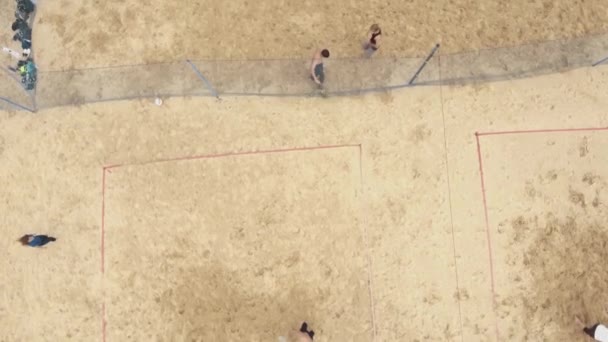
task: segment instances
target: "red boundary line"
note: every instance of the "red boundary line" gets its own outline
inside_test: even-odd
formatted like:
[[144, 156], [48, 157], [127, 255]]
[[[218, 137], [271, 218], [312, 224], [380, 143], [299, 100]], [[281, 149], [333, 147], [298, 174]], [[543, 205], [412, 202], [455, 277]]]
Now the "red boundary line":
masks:
[[263, 154], [282, 153], [300, 151], [307, 151], [325, 149], [330, 149], [352, 147], [360, 147], [362, 144], [341, 144], [339, 145], [325, 145], [310, 147], [301, 147], [281, 149], [260, 150], [236, 152], [232, 152], [216, 154], [211, 154], [168, 158], [158, 159], [149, 161], [108, 165], [103, 168], [107, 170], [127, 166], [140, 166], [158, 163], [182, 161], [204, 159], [220, 158], [222, 157], [239, 156]]
[[[102, 177], [101, 230], [101, 256], [101, 274], [105, 275], [105, 199], [106, 177], [106, 172], [110, 172], [111, 169], [129, 166], [141, 166], [159, 163], [183, 161], [209, 159], [227, 157], [281, 153], [318, 150], [329, 149], [348, 148], [357, 147], [359, 151], [360, 176], [362, 181], [362, 144], [339, 144], [337, 145], [324, 145], [309, 147], [300, 147], [280, 149], [259, 150], [249, 151], [220, 153], [218, 154], [210, 154], [158, 159], [140, 162], [106, 165], [102, 167]], [[105, 300], [102, 305], [102, 341], [106, 342], [106, 325], [107, 327], [106, 315]], [[374, 319], [374, 309], [372, 306], [372, 324], [375, 324]], [[373, 301], [370, 291], [370, 301]], [[374, 327], [373, 335], [375, 336], [376, 332]]]
[[496, 341], [500, 341], [499, 334], [496, 309], [497, 305], [496, 301], [495, 282], [494, 277], [493, 256], [488, 214], [485, 184], [482, 159], [480, 139], [478, 133], [476, 133], [477, 155], [478, 156], [479, 170], [483, 203], [486, 231], [487, 243], [489, 259], [490, 276], [491, 284], [492, 301], [494, 316]]
[[475, 132], [479, 169], [480, 183], [481, 187], [484, 213], [489, 259], [490, 276], [491, 282], [492, 299], [494, 315], [496, 340], [500, 341], [497, 312], [496, 291], [494, 275], [494, 267], [492, 245], [489, 221], [485, 183], [485, 179], [483, 169], [483, 159], [481, 149], [480, 137], [485, 136], [508, 135], [528, 134], [547, 133], [585, 132], [602, 131], [608, 131], [608, 127], [585, 127], [581, 128], [564, 128], [544, 129], [522, 130], [501, 131], [487, 132]]
[[[101, 218], [100, 246], [101, 254], [100, 253], [101, 260], [101, 269], [102, 277], [105, 273], [105, 218], [105, 201], [106, 169], [104, 166], [102, 169], [102, 195]], [[102, 330], [102, 342], [106, 342], [106, 330], [105, 299], [102, 303], [102, 322], [101, 326]]]
[[105, 199], [106, 177], [106, 170], [105, 166], [102, 170], [102, 197], [101, 220], [101, 243], [100, 241], [101, 247], [101, 273], [104, 274], [105, 272], [105, 251], [104, 253], [105, 247]]

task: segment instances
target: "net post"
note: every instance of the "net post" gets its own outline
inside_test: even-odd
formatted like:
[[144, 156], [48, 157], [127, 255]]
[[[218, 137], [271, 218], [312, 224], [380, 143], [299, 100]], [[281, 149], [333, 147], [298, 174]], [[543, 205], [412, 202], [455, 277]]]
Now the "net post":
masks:
[[430, 60], [434, 55], [440, 47], [440, 43], [437, 43], [426, 58], [413, 76], [406, 85], [412, 85]]
[[604, 63], [604, 62], [608, 61], [608, 57], [606, 57], [592, 64], [592, 67], [594, 67]]
[[213, 96], [219, 99], [219, 95], [216, 90], [195, 65], [190, 60], [186, 60], [186, 61], [197, 75], [203, 82], [211, 92]]

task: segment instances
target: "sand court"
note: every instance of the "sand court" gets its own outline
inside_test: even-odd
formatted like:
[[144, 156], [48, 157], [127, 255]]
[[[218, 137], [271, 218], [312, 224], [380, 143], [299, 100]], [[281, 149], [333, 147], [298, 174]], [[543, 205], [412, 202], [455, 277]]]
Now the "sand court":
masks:
[[[604, 290], [608, 275], [601, 267], [605, 262], [607, 161], [603, 151], [608, 138], [608, 66], [586, 67], [586, 62], [604, 57], [603, 35], [585, 36], [606, 29], [608, 15], [604, 0], [551, 3], [539, 1], [431, 3], [419, 0], [391, 3], [296, 2], [258, 3], [241, 0], [234, 2], [179, 2], [165, 3], [40, 1], [34, 27], [34, 51], [40, 71], [37, 114], [25, 114], [4, 103], [0, 115], [0, 250], [7, 252], [0, 260], [0, 341], [275, 341], [291, 334], [305, 319], [317, 333], [314, 341], [586, 341], [571, 321], [577, 313], [590, 322], [607, 321]], [[235, 96], [244, 93], [309, 95], [308, 64], [313, 49], [326, 45], [333, 53], [327, 65], [329, 91], [404, 84], [423, 61], [408, 56], [425, 56], [436, 43], [443, 44], [418, 79], [424, 86], [353, 96]], [[383, 46], [371, 60], [361, 60], [360, 38], [373, 21], [383, 27]], [[58, 238], [56, 243], [34, 250], [14, 241], [24, 233], [47, 233]], [[25, 104], [29, 99], [17, 82], [0, 85], [7, 95]], [[540, 40], [580, 37], [574, 44], [532, 45]], [[464, 76], [480, 81], [463, 87], [438, 81]], [[475, 132], [530, 131], [540, 132], [476, 136]], [[503, 74], [530, 78], [483, 83]], [[3, 27], [10, 27], [12, 12], [0, 15]], [[9, 35], [1, 35], [3, 44], [11, 44]], [[152, 101], [163, 93], [161, 107]]]
[[606, 210], [606, 156], [601, 152], [608, 140], [608, 129], [604, 128], [570, 131], [546, 131], [480, 136], [488, 214], [494, 288], [496, 295], [499, 333], [503, 338], [522, 340], [532, 339], [536, 334], [560, 339], [560, 326], [571, 324], [568, 317], [606, 296], [596, 287], [581, 288], [580, 283], [596, 284], [607, 275], [600, 262], [604, 255]]
[[[359, 145], [310, 150], [267, 152], [155, 163], [108, 169], [106, 173], [106, 193], [105, 250], [108, 299], [106, 306], [108, 340], [125, 337], [129, 340], [159, 339], [209, 340], [213, 339], [265, 341], [277, 339], [276, 331], [284, 330], [286, 335], [305, 316], [325, 340], [345, 339], [353, 341], [369, 341], [372, 333], [371, 291], [368, 285], [367, 252], [362, 229], [365, 211], [361, 206], [361, 190]], [[267, 312], [280, 313], [275, 320], [267, 320]], [[161, 326], [166, 327], [155, 335], [149, 332]]]

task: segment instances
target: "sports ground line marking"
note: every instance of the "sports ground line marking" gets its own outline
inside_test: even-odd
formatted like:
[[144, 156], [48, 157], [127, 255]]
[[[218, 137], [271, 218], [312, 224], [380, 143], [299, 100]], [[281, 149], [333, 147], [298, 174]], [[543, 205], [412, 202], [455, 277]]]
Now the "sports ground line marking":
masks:
[[574, 128], [552, 129], [546, 129], [524, 130], [501, 131], [489, 132], [475, 132], [476, 136], [480, 136], [503, 135], [521, 134], [542, 133], [549, 133], [572, 132], [597, 131], [608, 130], [608, 127], [589, 127], [585, 128]]
[[369, 241], [369, 234], [368, 225], [369, 227], [368, 207], [363, 204], [363, 195], [365, 191], [363, 173], [362, 145], [359, 145], [359, 162], [360, 180], [361, 198], [359, 202], [362, 210], [364, 208], [362, 231], [362, 236], [365, 247], [367, 251], [367, 261], [368, 265], [367, 269], [368, 273], [367, 275], [368, 279], [368, 288], [370, 300], [370, 306], [372, 329], [372, 341], [377, 341], [377, 333], [375, 307], [373, 278], [373, 263], [372, 250]]
[[500, 341], [499, 334], [496, 309], [497, 308], [495, 286], [493, 264], [493, 257], [488, 215], [485, 185], [484, 177], [481, 151], [481, 147], [478, 133], [476, 133], [477, 152], [479, 165], [479, 171], [481, 183], [481, 187], [485, 219], [487, 242], [489, 260], [489, 264], [491, 281], [491, 289], [493, 310], [494, 316], [496, 341]]
[[490, 277], [495, 326], [496, 341], [500, 341], [500, 337], [498, 325], [497, 307], [495, 286], [494, 267], [492, 244], [486, 193], [484, 172], [483, 171], [483, 159], [481, 151], [481, 144], [480, 137], [487, 136], [508, 135], [531, 134], [536, 134], [543, 133], [548, 134], [559, 133], [608, 131], [608, 127], [584, 127], [580, 128], [565, 128], [543, 129], [518, 130], [502, 131], [480, 132], [475, 132], [476, 143], [477, 147], [477, 154], [479, 166], [479, 172], [484, 214], [489, 260]]
[[[105, 202], [106, 174], [111, 173], [113, 169], [130, 166], [141, 166], [160, 163], [186, 161], [242, 156], [268, 154], [321, 150], [345, 148], [358, 148], [359, 152], [359, 164], [360, 184], [362, 195], [364, 192], [363, 183], [362, 154], [362, 144], [340, 144], [338, 145], [325, 145], [309, 147], [301, 147], [278, 149], [220, 153], [178, 157], [164, 158], [147, 161], [107, 165], [102, 167], [102, 191], [100, 249], [101, 247], [101, 274], [105, 275]], [[377, 333], [375, 314], [375, 308], [373, 292], [372, 277], [373, 273], [372, 266], [371, 250], [368, 239], [368, 230], [364, 224], [362, 235], [365, 247], [367, 250], [367, 259], [368, 263], [367, 272], [368, 279], [367, 280], [370, 299], [370, 313], [371, 317], [373, 341], [375, 341]], [[105, 299], [102, 305], [102, 341], [106, 342], [106, 332], [107, 324]]]
[[106, 323], [107, 323], [105, 318], [106, 316], [106, 309], [105, 300], [102, 304], [102, 341], [106, 342]]
[[445, 116], [443, 92], [441, 60], [441, 56], [438, 56], [439, 74], [439, 78], [440, 82], [439, 86], [441, 109], [442, 126], [443, 130], [444, 152], [444, 160], [445, 164], [448, 195], [448, 199], [450, 219], [450, 223], [452, 242], [452, 252], [454, 264], [454, 270], [456, 283], [458, 310], [460, 333], [461, 342], [464, 342], [464, 333], [462, 317], [462, 308], [460, 296], [461, 294], [460, 288], [458, 267], [456, 243], [454, 228], [453, 211], [451, 190], [450, 173], [448, 153], [447, 132], [445, 120]]

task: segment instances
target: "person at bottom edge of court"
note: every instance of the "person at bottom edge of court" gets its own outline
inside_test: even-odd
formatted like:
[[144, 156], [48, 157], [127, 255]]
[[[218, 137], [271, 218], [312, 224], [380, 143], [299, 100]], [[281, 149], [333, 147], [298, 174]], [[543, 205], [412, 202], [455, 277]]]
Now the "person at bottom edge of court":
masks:
[[597, 341], [602, 342], [608, 342], [608, 327], [602, 324], [598, 323], [591, 326], [587, 326], [587, 325], [583, 323], [579, 317], [575, 316], [575, 321], [585, 334], [586, 334]]
[[299, 333], [299, 337], [298, 342], [312, 342], [314, 338], [315, 333], [314, 331], [309, 329], [307, 322], [303, 322], [300, 328]]

